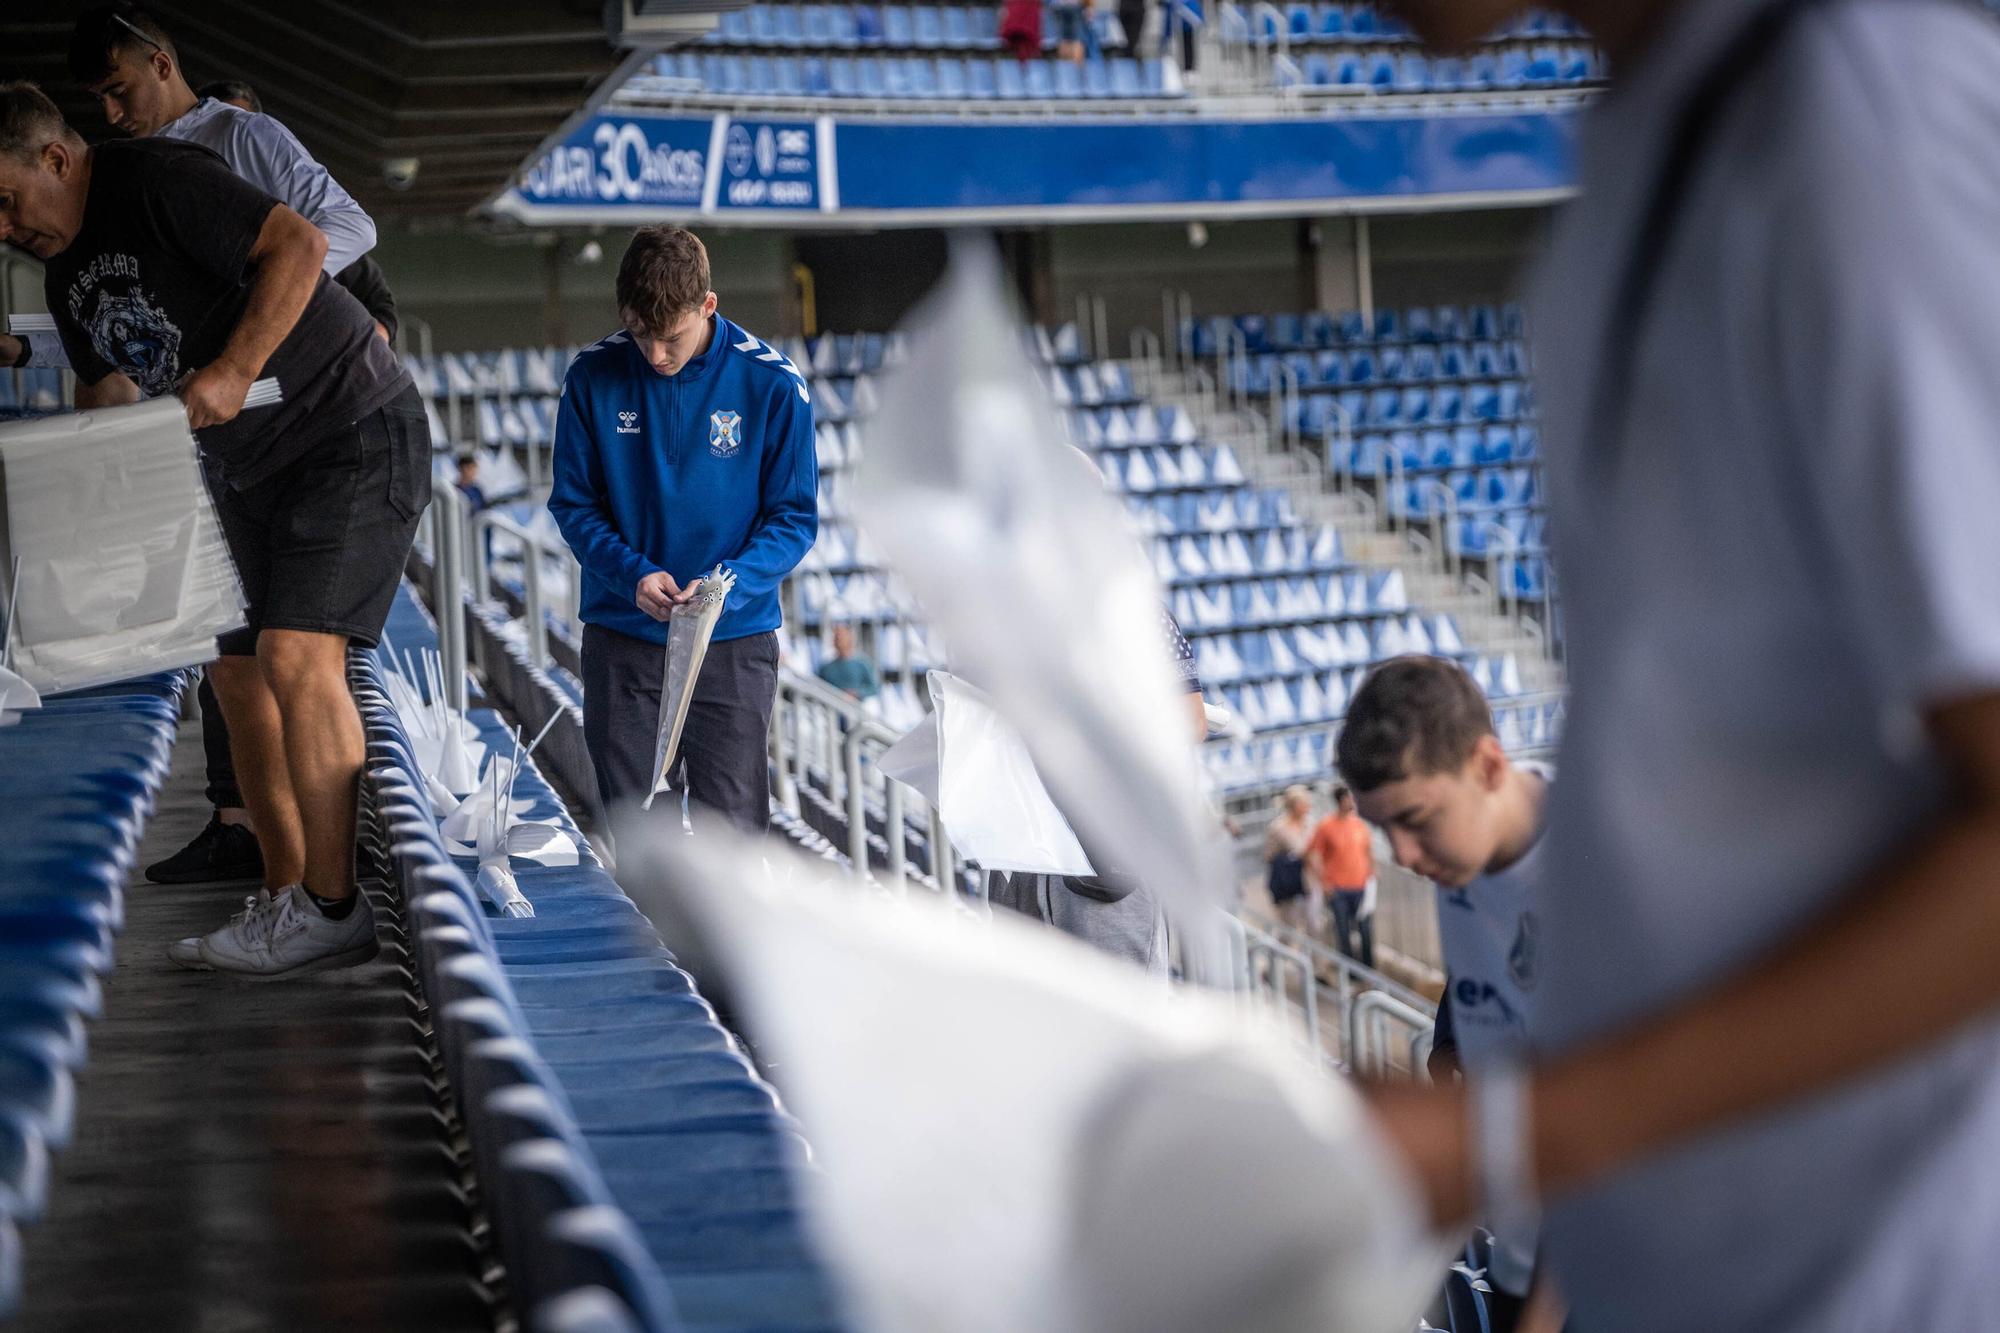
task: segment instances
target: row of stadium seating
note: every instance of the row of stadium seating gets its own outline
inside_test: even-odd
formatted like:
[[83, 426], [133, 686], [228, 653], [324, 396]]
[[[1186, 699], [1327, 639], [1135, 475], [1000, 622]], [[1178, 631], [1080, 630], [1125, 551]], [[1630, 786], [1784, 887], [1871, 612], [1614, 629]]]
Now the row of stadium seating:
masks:
[[671, 83], [661, 89], [730, 98], [979, 101], [1041, 101], [1179, 98], [1186, 93], [1178, 67], [1165, 60], [1124, 56], [1081, 62], [945, 56], [750, 56], [689, 52], [658, 59], [655, 76]]
[[1603, 58], [1593, 47], [1545, 45], [1526, 50], [1516, 49], [1467, 57], [1430, 57], [1412, 52], [1393, 57], [1383, 52], [1340, 51], [1300, 53], [1276, 71], [1275, 86], [1280, 89], [1411, 94], [1468, 94], [1552, 89], [1597, 84], [1607, 76]]
[[62, 399], [61, 374], [59, 370], [43, 368], [14, 371], [0, 368], [0, 413], [9, 414], [52, 411], [60, 407]]
[[1297, 396], [1290, 421], [1305, 436], [1318, 439], [1343, 430], [1384, 432], [1423, 427], [1473, 427], [1533, 421], [1537, 413], [1528, 381], [1509, 380], [1492, 383], [1335, 391], [1322, 389]]
[[[762, 3], [720, 13], [716, 27], [703, 39], [706, 44], [761, 49], [857, 49], [971, 50], [999, 48], [1000, 6], [989, 4]], [[1295, 0], [1250, 25], [1257, 36], [1275, 36], [1280, 29], [1295, 42], [1319, 41], [1364, 45], [1413, 41], [1407, 26], [1367, 4]], [[1584, 35], [1565, 17], [1537, 12], [1525, 15], [1493, 36], [1492, 43], [1578, 39]]]
[[[643, 916], [594, 859], [570, 868], [512, 864], [534, 917], [498, 917], [471, 885], [472, 859], [454, 857], [440, 834], [406, 735], [380, 684], [381, 657], [360, 658], [355, 681], [370, 740], [368, 785], [410, 912], [412, 951], [509, 1287], [527, 1327], [564, 1328], [832, 1330], [841, 1326], [832, 1291], [806, 1240], [794, 1184], [809, 1155], [798, 1129]], [[530, 817], [554, 819], [576, 834], [556, 794], [530, 765], [519, 780]], [[405, 590], [391, 618], [390, 635], [403, 648], [430, 646], [432, 630]], [[497, 714], [471, 714], [489, 745], [506, 739]]]
[[124, 890], [142, 829], [168, 768], [186, 677], [176, 673], [45, 699], [43, 705], [0, 727], [0, 808], [6, 835], [0, 842], [0, 1321], [7, 1318], [20, 1296], [22, 1228], [41, 1220], [51, 1181], [51, 1155], [69, 1145], [74, 1124], [77, 1075], [87, 1060], [86, 1023], [102, 1014], [101, 978], [113, 967], [114, 936], [124, 922]]
[[1239, 392], [1268, 393], [1274, 385], [1283, 384], [1306, 390], [1398, 384], [1425, 385], [1449, 382], [1521, 378], [1530, 372], [1531, 360], [1526, 343], [1518, 338], [1498, 341], [1357, 345], [1348, 351], [1333, 350], [1253, 353], [1228, 360], [1230, 383]]
[[1525, 340], [1526, 316], [1518, 303], [1495, 304], [1418, 306], [1404, 310], [1379, 306], [1370, 317], [1359, 310], [1256, 313], [1185, 320], [1178, 331], [1183, 353], [1208, 359], [1220, 350], [1251, 355], [1387, 344], [1431, 344]]

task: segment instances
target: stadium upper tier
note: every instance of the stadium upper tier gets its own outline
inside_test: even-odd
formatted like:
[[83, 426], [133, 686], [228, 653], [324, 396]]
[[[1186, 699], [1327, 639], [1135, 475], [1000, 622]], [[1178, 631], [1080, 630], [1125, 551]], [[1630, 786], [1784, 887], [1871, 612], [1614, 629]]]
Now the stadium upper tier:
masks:
[[[1429, 57], [1413, 45], [1405, 28], [1366, 5], [1337, 3], [1243, 4], [1177, 0], [1161, 26], [1169, 35], [1182, 30], [1223, 49], [1227, 69], [1183, 75], [1181, 62], [1165, 57], [1174, 42], [1130, 32], [1112, 7], [1100, 7], [1090, 18], [1089, 58], [1081, 63], [1052, 58], [1057, 46], [1053, 27], [1045, 24], [1040, 45], [1045, 58], [1023, 60], [1004, 53], [999, 7], [975, 4], [756, 4], [721, 14], [717, 26], [698, 46], [662, 55], [626, 84], [621, 96], [630, 101], [679, 98], [925, 100], [992, 102], [1178, 98], [1211, 82], [1231, 90], [1368, 94], [1499, 93], [1571, 88], [1599, 82], [1606, 74], [1603, 59], [1567, 21], [1538, 14], [1525, 18], [1467, 57]], [[1264, 56], [1247, 68], [1228, 58], [1232, 52]]]

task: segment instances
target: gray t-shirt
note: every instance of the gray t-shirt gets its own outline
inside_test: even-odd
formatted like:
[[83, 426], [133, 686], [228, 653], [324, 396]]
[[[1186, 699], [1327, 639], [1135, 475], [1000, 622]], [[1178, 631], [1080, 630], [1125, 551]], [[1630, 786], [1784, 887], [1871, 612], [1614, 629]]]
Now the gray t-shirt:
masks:
[[[1615, 468], [1600, 470], [1603, 424], [1586, 421], [1616, 279], [1689, 91], [1763, 2], [1691, 0], [1669, 16], [1661, 41], [1592, 112], [1580, 146], [1583, 195], [1563, 216], [1534, 301], [1557, 559], [1570, 641], [1571, 702], [1543, 852], [1542, 957], [1531, 1032], [1556, 1053], [1671, 1009], [1765, 959], [1844, 902], [1946, 812], [1944, 774], [1919, 721], [1928, 704], [2000, 687], [2000, 24], [1967, 0], [1829, 0], [1804, 14], [1729, 106], [1693, 181], [1645, 323]], [[1552, 1209], [1545, 1244], [1582, 1327], [1648, 1332], [1990, 1328], [2000, 1284], [2000, 1021], [1971, 1014], [1959, 1036], [1863, 1080], [1652, 1160]]]
[[185, 114], [160, 129], [159, 136], [202, 144], [218, 153], [232, 169], [263, 192], [286, 204], [320, 229], [329, 242], [322, 269], [329, 275], [339, 273], [374, 248], [378, 231], [369, 215], [304, 147], [285, 125], [266, 114], [252, 112], [206, 97]]

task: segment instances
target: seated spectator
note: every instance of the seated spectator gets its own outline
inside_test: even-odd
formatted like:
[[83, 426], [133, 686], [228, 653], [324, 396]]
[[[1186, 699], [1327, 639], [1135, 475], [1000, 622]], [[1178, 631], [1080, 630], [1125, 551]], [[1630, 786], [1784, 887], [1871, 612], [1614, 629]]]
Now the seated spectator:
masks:
[[876, 667], [869, 658], [856, 652], [854, 631], [850, 625], [841, 624], [833, 629], [833, 657], [819, 667], [817, 673], [822, 680], [854, 698], [864, 701], [875, 697], [880, 691]]
[[488, 507], [488, 501], [479, 479], [479, 463], [476, 453], [466, 453], [458, 456], [456, 462], [457, 474], [455, 485], [466, 498], [472, 512], [477, 513]]

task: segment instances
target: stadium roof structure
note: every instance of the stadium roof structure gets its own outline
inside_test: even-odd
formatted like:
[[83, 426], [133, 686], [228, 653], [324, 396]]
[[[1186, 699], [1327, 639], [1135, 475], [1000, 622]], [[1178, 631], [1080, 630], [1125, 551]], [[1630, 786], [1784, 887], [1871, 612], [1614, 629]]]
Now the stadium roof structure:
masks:
[[[270, 113], [288, 125], [354, 196], [379, 219], [462, 215], [495, 194], [546, 140], [621, 84], [652, 52], [622, 50], [608, 33], [603, 0], [323, 0], [274, 6], [266, 0], [146, 0], [146, 7], [175, 35], [191, 83], [233, 78], [253, 85]], [[0, 77], [33, 79], [56, 99], [78, 129], [93, 141], [114, 136], [97, 104], [70, 81], [65, 61], [70, 33], [87, 0], [17, 0], [0, 6]], [[647, 1], [646, 7], [712, 12], [715, 3]]]

